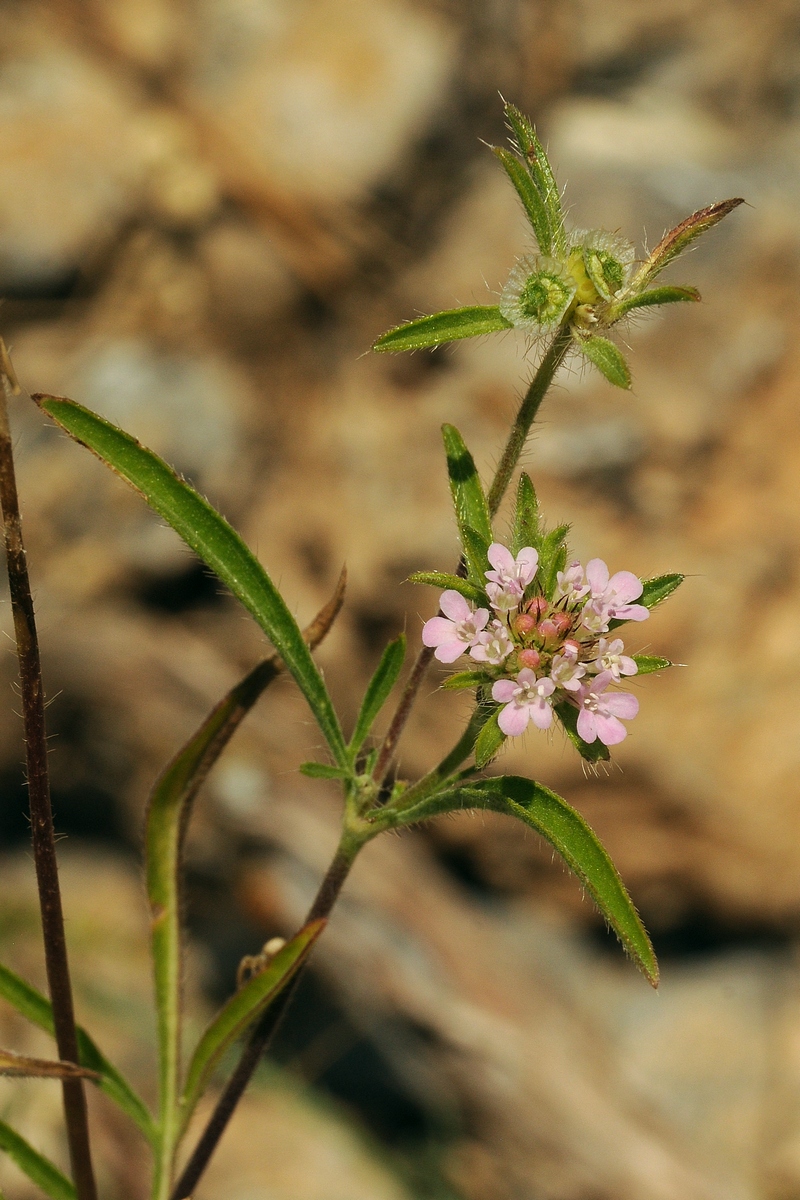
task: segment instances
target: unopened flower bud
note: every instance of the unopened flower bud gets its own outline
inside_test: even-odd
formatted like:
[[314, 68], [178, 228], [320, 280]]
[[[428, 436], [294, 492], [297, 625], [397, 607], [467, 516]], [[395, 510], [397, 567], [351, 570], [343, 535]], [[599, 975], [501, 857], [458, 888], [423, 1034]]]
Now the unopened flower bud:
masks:
[[519, 636], [523, 638], [527, 637], [536, 628], [536, 619], [529, 613], [521, 613], [514, 619], [513, 626], [514, 632]]
[[572, 628], [572, 622], [569, 616], [565, 613], [561, 611], [557, 611], [552, 614], [551, 620], [561, 636]]
[[556, 640], [559, 636], [559, 631], [552, 619], [546, 618], [539, 623], [537, 630], [540, 637], [544, 642]]
[[519, 654], [519, 661], [522, 666], [527, 668], [534, 669], [540, 665], [540, 654], [533, 648], [523, 649]]
[[534, 596], [527, 605], [526, 612], [532, 615], [537, 622], [540, 620], [549, 607], [549, 603], [544, 596]]
[[575, 639], [567, 638], [563, 644], [563, 654], [568, 657], [577, 659], [581, 649], [580, 644]]

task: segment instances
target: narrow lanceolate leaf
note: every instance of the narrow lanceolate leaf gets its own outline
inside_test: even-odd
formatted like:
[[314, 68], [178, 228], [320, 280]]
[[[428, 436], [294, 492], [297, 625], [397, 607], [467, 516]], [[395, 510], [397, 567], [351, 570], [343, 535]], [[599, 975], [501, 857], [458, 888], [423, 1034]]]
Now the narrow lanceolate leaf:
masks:
[[628, 390], [631, 386], [631, 378], [630, 371], [623, 355], [616, 345], [609, 340], [598, 335], [593, 335], [576, 339], [576, 344], [581, 352], [603, 375], [609, 382], [618, 387]]
[[609, 320], [613, 322], [628, 313], [636, 309], [659, 306], [672, 303], [683, 302], [698, 302], [702, 299], [699, 292], [695, 287], [685, 286], [663, 286], [628, 296], [615, 303], [609, 314]]
[[533, 484], [527, 473], [523, 472], [520, 477], [517, 491], [515, 511], [511, 534], [510, 545], [511, 552], [516, 556], [522, 548], [529, 546], [539, 550], [542, 536], [538, 501]]
[[474, 461], [459, 432], [454, 426], [446, 424], [441, 428], [447, 460], [447, 467], [452, 497], [460, 535], [466, 527], [474, 530], [489, 546], [493, 537], [487, 500]]
[[449, 342], [506, 330], [514, 327], [503, 315], [498, 306], [469, 306], [420, 318], [389, 330], [374, 342], [372, 349], [379, 352], [398, 352], [436, 347]]
[[695, 212], [666, 234], [640, 267], [631, 283], [631, 289], [641, 290], [693, 242], [705, 232], [713, 227], [733, 210], [745, 201], [741, 198], [733, 198], [709, 206]]
[[481, 590], [485, 587], [486, 571], [491, 568], [488, 558], [489, 542], [480, 534], [468, 526], [464, 526], [461, 530], [461, 538], [470, 580]]
[[637, 666], [639, 675], [649, 674], [673, 666], [671, 661], [663, 657], [643, 655], [632, 655], [633, 660]]
[[7, 1050], [0, 1050], [0, 1075], [27, 1077], [70, 1079], [88, 1078], [96, 1082], [100, 1079], [98, 1072], [67, 1062], [26, 1057]]
[[562, 701], [554, 706], [555, 711], [567, 735], [584, 760], [591, 763], [595, 763], [599, 761], [608, 761], [610, 757], [609, 749], [598, 739], [592, 743], [585, 742], [577, 732], [578, 709], [566, 701]]
[[470, 689], [474, 687], [484, 686], [491, 682], [484, 672], [476, 671], [463, 671], [448, 677], [441, 685], [443, 689], [456, 691]]
[[505, 741], [507, 736], [500, 730], [498, 723], [498, 711], [493, 712], [480, 731], [476, 740], [474, 751], [476, 766], [481, 769], [487, 766], [497, 754]]
[[488, 602], [484, 590], [473, 583], [461, 577], [441, 572], [432, 571], [430, 572], [416, 572], [409, 577], [409, 581], [414, 583], [428, 585], [446, 590], [454, 590], [479, 606], [486, 606]]
[[264, 1010], [293, 977], [306, 958], [326, 923], [323, 918], [309, 924], [278, 952], [266, 968], [253, 976], [232, 996], [212, 1021], [201, 1038], [191, 1059], [180, 1104], [181, 1126], [183, 1130], [211, 1078], [215, 1067], [225, 1051]]
[[87, 447], [139, 492], [149, 505], [178, 532], [191, 549], [209, 566], [258, 621], [305, 696], [338, 764], [346, 766], [347, 758], [342, 732], [325, 685], [294, 618], [263, 567], [225, 519], [156, 455], [126, 433], [71, 400], [39, 394], [33, 397], [42, 409], [79, 443]]
[[52, 1200], [76, 1200], [76, 1190], [71, 1181], [47, 1158], [35, 1149], [19, 1134], [4, 1122], [0, 1121], [0, 1150], [4, 1151], [40, 1190]]
[[548, 599], [552, 599], [555, 593], [558, 573], [563, 571], [566, 563], [567, 549], [565, 544], [570, 528], [569, 524], [562, 524], [539, 538], [539, 561], [537, 573], [537, 580], [542, 592]]
[[648, 936], [632, 902], [605, 848], [582, 816], [558, 795], [535, 781], [515, 776], [502, 776], [467, 782], [459, 786], [425, 798], [418, 803], [393, 815], [395, 825], [414, 824], [434, 816], [461, 809], [486, 808], [516, 817], [537, 832], [551, 844], [590, 893], [602, 914], [610, 924], [634, 961], [654, 987], [658, 981], [658, 965]]
[[348, 748], [352, 759], [354, 759], [369, 733], [373, 724], [398, 678], [405, 658], [406, 638], [402, 633], [398, 638], [389, 643], [367, 688], [356, 723], [355, 729]]
[[539, 242], [542, 253], [562, 255], [566, 248], [563, 211], [560, 193], [550, 163], [529, 119], [513, 105], [505, 104], [505, 114], [509, 127], [513, 133], [517, 148], [543, 204], [547, 217], [547, 233], [546, 244]]
[[538, 245], [544, 254], [549, 253], [552, 246], [552, 234], [549, 214], [539, 191], [527, 166], [520, 161], [514, 154], [504, 148], [493, 147], [493, 152], [502, 164], [518, 195], [533, 229]]
[[669, 573], [643, 581], [643, 592], [636, 602], [650, 609], [654, 608], [673, 593], [684, 580], [685, 576], [679, 573]]
[[[98, 1085], [135, 1123], [149, 1142], [154, 1143], [156, 1136], [155, 1125], [151, 1114], [144, 1103], [121, 1074], [102, 1053], [85, 1030], [78, 1026], [77, 1033], [80, 1065], [99, 1075]], [[48, 999], [7, 967], [0, 965], [0, 995], [28, 1020], [54, 1037], [54, 1028], [51, 1005]]]
[[314, 778], [332, 780], [336, 780], [348, 778], [349, 773], [343, 769], [326, 764], [310, 761], [300, 765], [299, 769], [300, 773], [310, 778]]

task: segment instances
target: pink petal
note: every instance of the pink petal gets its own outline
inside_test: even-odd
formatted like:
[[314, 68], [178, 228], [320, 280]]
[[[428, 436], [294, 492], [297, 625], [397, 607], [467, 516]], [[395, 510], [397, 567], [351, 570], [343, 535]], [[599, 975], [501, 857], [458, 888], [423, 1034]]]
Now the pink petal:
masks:
[[577, 731], [579, 735], [585, 742], [590, 743], [595, 742], [597, 735], [597, 731], [595, 718], [595, 714], [586, 709], [582, 709], [578, 716], [577, 723]]
[[630, 676], [638, 673], [638, 667], [635, 661], [630, 657], [622, 655], [620, 658], [619, 663], [620, 673], [623, 675]]
[[449, 664], [453, 662], [463, 654], [467, 648], [467, 644], [459, 639], [453, 641], [440, 644], [436, 649], [433, 656], [439, 661], [443, 663]]
[[633, 694], [621, 692], [622, 693], [610, 693], [604, 697], [604, 704], [609, 713], [624, 719], [633, 719], [639, 713], [639, 701]]
[[468, 619], [472, 614], [472, 610], [464, 597], [454, 590], [446, 590], [440, 596], [440, 608], [451, 621], [460, 622]]
[[596, 716], [597, 733], [600, 740], [604, 745], [609, 746], [615, 745], [624, 740], [627, 735], [627, 730], [615, 716], [604, 716], [598, 713]]
[[536, 727], [543, 730], [549, 728], [552, 723], [553, 715], [552, 707], [544, 700], [530, 707], [530, 718]]
[[488, 622], [490, 617], [490, 613], [488, 609], [481, 608], [474, 611], [473, 616], [474, 628], [479, 631], [484, 629]]
[[502, 732], [508, 736], [519, 736], [526, 729], [530, 715], [530, 709], [526, 706], [519, 706], [514, 703], [509, 703], [501, 710], [498, 717], [498, 725]]
[[535, 548], [530, 547], [526, 547], [520, 550], [516, 560], [518, 565], [524, 568], [520, 575], [520, 582], [523, 588], [527, 586], [535, 576], [538, 564], [538, 553]]
[[615, 604], [612, 606], [615, 619], [625, 620], [642, 621], [649, 618], [650, 612], [644, 605], [628, 604], [619, 606]]
[[555, 682], [550, 678], [545, 678], [539, 681], [538, 688], [539, 694], [542, 696], [549, 696], [555, 691]]
[[513, 680], [507, 679], [502, 679], [495, 682], [492, 688], [492, 698], [501, 703], [506, 703], [512, 700], [515, 691], [517, 686]]
[[600, 594], [604, 593], [609, 581], [609, 575], [608, 568], [604, 561], [598, 558], [590, 560], [587, 565], [585, 573], [593, 594]]
[[476, 644], [471, 647], [469, 652], [471, 657], [476, 661], [483, 662], [488, 662], [488, 657], [486, 647], [481, 644]]
[[606, 670], [599, 673], [596, 677], [591, 687], [591, 691], [597, 693], [602, 692], [611, 682], [613, 678], [613, 675], [611, 671]]
[[455, 632], [454, 622], [438, 616], [428, 620], [423, 626], [422, 635], [423, 644], [429, 648], [438, 646], [453, 639]]
[[617, 602], [628, 603], [636, 599], [642, 594], [643, 588], [641, 580], [632, 573], [627, 571], [616, 572], [608, 582], [608, 587]]
[[533, 685], [536, 681], [535, 672], [529, 668], [524, 668], [518, 673], [517, 678], [518, 684], [523, 685]]
[[491, 565], [499, 572], [503, 572], [512, 573], [515, 564], [513, 557], [508, 549], [500, 543], [492, 543], [488, 550], [488, 558]]

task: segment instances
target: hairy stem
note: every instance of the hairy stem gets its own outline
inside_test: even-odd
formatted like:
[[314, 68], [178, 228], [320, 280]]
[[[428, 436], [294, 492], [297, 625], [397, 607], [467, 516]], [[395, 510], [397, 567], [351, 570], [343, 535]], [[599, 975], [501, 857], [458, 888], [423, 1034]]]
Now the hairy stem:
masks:
[[[7, 404], [8, 396], [18, 391], [4, 349], [0, 343], [0, 504], [2, 511], [8, 576], [20, 674], [32, 842], [40, 905], [46, 966], [58, 1053], [63, 1061], [79, 1064], [79, 1058], [57, 865], [48, 771], [43, 688], [37, 634], [23, 542]], [[64, 1109], [72, 1172], [79, 1200], [96, 1200], [97, 1195], [92, 1165], [84, 1084], [80, 1078], [62, 1080]]]
[[[298, 973], [291, 984], [284, 989], [262, 1015], [251, 1034], [237, 1066], [229, 1079], [195, 1148], [172, 1192], [171, 1200], [185, 1200], [190, 1197], [204, 1171], [260, 1060], [269, 1047], [294, 994], [301, 972]], [[305, 923], [329, 915], [337, 899], [361, 844], [351, 842], [344, 836], [307, 915]]]
[[[491, 517], [496, 514], [510, 482], [537, 413], [559, 367], [564, 360], [572, 339], [571, 329], [565, 325], [558, 330], [550, 344], [528, 388], [519, 408], [489, 491], [487, 499]], [[423, 647], [418, 653], [402, 695], [381, 746], [374, 771], [374, 777], [383, 783], [398, 743], [407, 722], [425, 676], [434, 656], [434, 648]], [[463, 558], [457, 573], [463, 572]]]

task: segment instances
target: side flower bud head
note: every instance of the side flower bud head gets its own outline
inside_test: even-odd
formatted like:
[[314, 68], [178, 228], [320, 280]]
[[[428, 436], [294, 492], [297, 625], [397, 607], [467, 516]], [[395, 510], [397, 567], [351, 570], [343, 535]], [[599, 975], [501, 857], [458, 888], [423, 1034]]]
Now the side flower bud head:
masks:
[[627, 692], [604, 694], [605, 690], [613, 680], [611, 671], [603, 671], [591, 683], [581, 687], [577, 697], [580, 709], [577, 721], [577, 732], [585, 742], [591, 743], [598, 739], [606, 746], [618, 744], [626, 738], [627, 731], [620, 721], [633, 719], [639, 711], [638, 698]]
[[519, 736], [531, 721], [538, 729], [548, 729], [552, 723], [553, 713], [550, 699], [555, 689], [552, 679], [544, 678], [537, 680], [533, 670], [524, 667], [517, 676], [516, 680], [500, 679], [492, 687], [492, 698], [504, 705], [498, 716], [498, 726], [506, 736]]
[[440, 607], [445, 617], [433, 617], [424, 624], [422, 634], [423, 644], [430, 648], [435, 647], [434, 657], [444, 663], [452, 663], [474, 644], [487, 623], [490, 615], [488, 609], [473, 610], [464, 597], [454, 590], [445, 590], [440, 597]]
[[643, 587], [641, 580], [630, 572], [624, 571], [618, 572], [610, 578], [607, 565], [601, 559], [593, 559], [587, 564], [586, 577], [592, 590], [582, 615], [582, 623], [589, 632], [597, 634], [608, 631], [611, 619], [641, 621], [646, 620], [650, 614], [646, 606], [630, 603], [642, 595]]
[[495, 666], [500, 664], [514, 651], [514, 645], [504, 624], [496, 618], [487, 629], [480, 633], [470, 650], [471, 657], [477, 661], [488, 663]]
[[512, 271], [502, 293], [499, 306], [501, 314], [514, 326], [548, 328], [556, 326], [562, 321], [573, 300], [576, 290], [576, 282], [566, 270], [563, 264], [548, 256], [527, 256], [518, 262]]
[[631, 243], [606, 231], [596, 230], [580, 235], [582, 259], [587, 275], [600, 297], [607, 301], [613, 299], [629, 281], [635, 256], [635, 250]]
[[638, 672], [637, 663], [631, 658], [623, 654], [624, 646], [621, 639], [608, 640], [604, 638], [600, 638], [596, 648], [596, 657], [590, 662], [585, 665], [588, 672], [595, 673], [610, 671], [614, 680], [618, 682], [621, 676], [632, 676]]
[[538, 553], [533, 547], [525, 547], [521, 549], [515, 559], [507, 548], [499, 543], [492, 543], [488, 550], [488, 559], [493, 569], [484, 573], [489, 582], [486, 589], [491, 605], [496, 611], [509, 612], [518, 607], [526, 587], [534, 578], [538, 564]]

